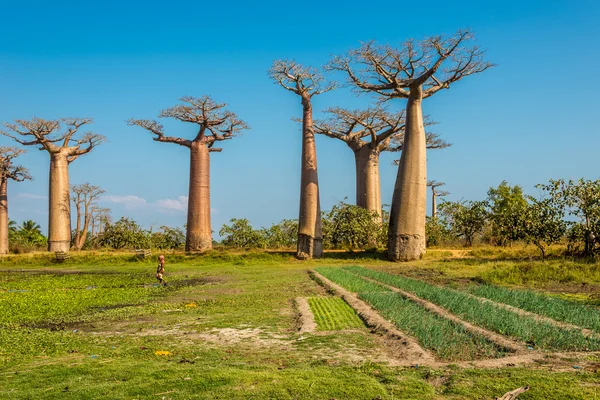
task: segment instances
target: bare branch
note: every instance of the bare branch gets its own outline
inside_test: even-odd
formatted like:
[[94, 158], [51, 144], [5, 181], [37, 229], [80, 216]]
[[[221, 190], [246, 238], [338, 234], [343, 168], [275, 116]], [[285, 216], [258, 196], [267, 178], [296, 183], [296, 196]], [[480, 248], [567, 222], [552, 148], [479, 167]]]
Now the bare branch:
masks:
[[[371, 108], [364, 110], [348, 110], [337, 107], [324, 111], [332, 116], [326, 120], [315, 121], [314, 125], [315, 133], [322, 134], [334, 138], [342, 140], [347, 143], [350, 147], [359, 148], [368, 143], [376, 146], [404, 129], [404, 112], [393, 114], [389, 113], [381, 107]], [[363, 139], [370, 138], [369, 142]]]
[[347, 82], [359, 92], [374, 92], [382, 96], [382, 100], [393, 98], [408, 98], [411, 88], [423, 87], [423, 98], [428, 97], [440, 90], [448, 88], [453, 83], [469, 75], [482, 72], [495, 65], [484, 60], [485, 52], [477, 46], [466, 46], [467, 42], [474, 40], [473, 33], [467, 29], [458, 31], [447, 39], [440, 36], [427, 38], [418, 43], [411, 39], [402, 44], [399, 49], [386, 45], [379, 45], [374, 42], [363, 43], [360, 48], [349, 51], [346, 55], [334, 57], [326, 68], [347, 73]]
[[191, 148], [192, 141], [176, 137], [172, 137], [164, 136], [163, 130], [163, 126], [158, 122], [154, 120], [146, 120], [134, 119], [132, 118], [127, 121], [128, 125], [133, 126], [138, 126], [143, 128], [149, 131], [156, 136], [153, 140], [161, 142], [174, 143], [186, 147]]
[[26, 180], [33, 180], [27, 168], [23, 166], [13, 164], [13, 160], [24, 153], [26, 152], [22, 149], [11, 147], [4, 147], [0, 147], [0, 176], [19, 182]]
[[334, 89], [336, 86], [336, 82], [327, 82], [324, 76], [318, 69], [311, 67], [305, 67], [298, 63], [292, 60], [276, 60], [268, 72], [270, 77], [277, 83], [287, 90], [291, 91], [309, 100], [312, 96], [324, 93]]
[[[53, 153], [57, 153], [62, 150], [67, 155], [67, 159], [71, 162], [79, 156], [86, 153], [90, 152], [92, 148], [106, 141], [103, 135], [88, 132], [79, 139], [73, 139], [75, 135], [81, 126], [89, 124], [93, 121], [91, 118], [63, 118], [59, 120], [46, 120], [36, 117], [29, 120], [16, 120], [14, 124], [5, 123], [4, 125], [12, 132], [8, 132], [0, 130], [0, 134], [10, 137], [18, 143], [25, 145], [40, 146], [37, 148]], [[59, 132], [62, 123], [66, 127], [65, 131]], [[76, 141], [74, 146], [68, 146], [72, 140]], [[34, 140], [24, 140], [23, 137], [32, 137]], [[80, 147], [86, 143], [88, 147], [82, 148]]]
[[199, 124], [199, 128], [195, 138], [191, 140], [181, 138], [164, 136], [163, 127], [159, 122], [151, 120], [142, 120], [132, 119], [128, 120], [128, 125], [136, 125], [148, 130], [156, 136], [153, 140], [157, 141], [175, 143], [187, 147], [191, 147], [193, 141], [201, 141], [208, 145], [209, 149], [217, 141], [229, 140], [243, 131], [250, 128], [246, 123], [237, 117], [235, 113], [225, 109], [226, 103], [217, 103], [209, 96], [205, 96], [198, 98], [187, 96], [180, 99], [184, 104], [180, 104], [162, 111], [158, 116], [162, 118], [174, 118], [184, 122]]

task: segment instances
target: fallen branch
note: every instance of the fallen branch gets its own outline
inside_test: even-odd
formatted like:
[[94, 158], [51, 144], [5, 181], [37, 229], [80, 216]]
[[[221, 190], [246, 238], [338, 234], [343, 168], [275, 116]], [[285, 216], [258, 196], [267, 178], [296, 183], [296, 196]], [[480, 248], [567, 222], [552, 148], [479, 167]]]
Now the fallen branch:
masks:
[[509, 392], [508, 392], [501, 397], [499, 397], [495, 400], [512, 400], [516, 399], [519, 395], [529, 390], [531, 388], [528, 386], [524, 386]]

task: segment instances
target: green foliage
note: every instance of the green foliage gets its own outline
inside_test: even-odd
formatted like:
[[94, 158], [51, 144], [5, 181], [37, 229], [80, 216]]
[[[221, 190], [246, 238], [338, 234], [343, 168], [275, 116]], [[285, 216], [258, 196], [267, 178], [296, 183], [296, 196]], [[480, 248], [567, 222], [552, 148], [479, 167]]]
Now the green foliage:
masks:
[[354, 310], [339, 297], [309, 297], [308, 302], [319, 330], [340, 330], [365, 327], [364, 325]]
[[448, 227], [442, 219], [436, 217], [426, 216], [426, 233], [427, 247], [434, 246], [439, 246], [450, 243], [454, 237], [452, 233]]
[[465, 201], [451, 202], [445, 201], [440, 204], [439, 209], [439, 213], [444, 223], [456, 237], [463, 237], [465, 241], [465, 246], [471, 246], [476, 235], [481, 233], [487, 221], [488, 216], [487, 207], [487, 202], [483, 201]]
[[28, 220], [23, 222], [20, 227], [13, 221], [9, 221], [9, 242], [10, 250], [15, 253], [24, 253], [36, 250], [41, 250], [47, 247], [47, 238], [42, 233], [39, 224], [31, 220]]
[[296, 220], [285, 219], [277, 224], [273, 224], [270, 228], [261, 230], [265, 240], [267, 248], [274, 249], [287, 249], [296, 247], [298, 234], [298, 221]]
[[563, 218], [564, 214], [563, 202], [559, 201], [552, 197], [539, 200], [530, 196], [528, 198], [529, 202], [522, 212], [522, 224], [520, 229], [524, 239], [528, 243], [532, 243], [540, 250], [543, 260], [545, 259], [546, 251], [549, 245], [559, 243], [566, 233], [567, 225]]
[[371, 212], [361, 207], [355, 205], [351, 205], [340, 201], [338, 204], [333, 206], [329, 212], [324, 212], [322, 217], [323, 225], [323, 239], [324, 247], [329, 248], [337, 248], [360, 249], [379, 247], [383, 247], [387, 242], [387, 224], [378, 222], [379, 217], [376, 212]]
[[432, 313], [413, 302], [380, 285], [362, 279], [341, 269], [321, 267], [316, 269], [319, 273], [350, 291], [356, 292], [361, 299], [368, 303], [381, 313], [385, 318], [394, 322], [399, 329], [417, 338], [421, 345], [434, 351], [441, 359], [450, 361], [459, 360], [472, 360], [482, 357], [501, 357], [504, 351], [485, 338], [467, 331], [463, 326], [438, 316]]
[[491, 240], [494, 244], [503, 246], [515, 241], [522, 239], [524, 235], [523, 231], [525, 211], [527, 207], [527, 202], [523, 194], [522, 188], [519, 185], [511, 186], [504, 180], [498, 187], [489, 189], [487, 203], [490, 209], [489, 217], [491, 225]]
[[131, 249], [148, 248], [152, 245], [147, 231], [143, 229], [133, 220], [122, 216], [118, 221], [112, 224], [107, 223], [103, 232], [100, 234], [98, 239], [101, 246], [116, 249]]
[[520, 315], [510, 310], [489, 302], [483, 302], [463, 292], [449, 288], [432, 285], [419, 280], [375, 271], [360, 267], [347, 267], [346, 269], [361, 276], [365, 276], [412, 293], [444, 308], [463, 319], [503, 335], [507, 335], [520, 340], [532, 346], [544, 349], [575, 351], [588, 351], [600, 350], [600, 338], [584, 336], [580, 330], [560, 327], [556, 325], [527, 316]]
[[162, 232], [155, 232], [151, 234], [151, 244], [152, 248], [159, 249], [183, 249], [186, 239], [186, 235], [184, 231], [180, 228], [172, 228], [165, 226], [161, 226]]
[[569, 234], [569, 239], [572, 251], [576, 253], [580, 252], [589, 257], [599, 250], [600, 246], [600, 180], [591, 180], [579, 179], [578, 181], [558, 179], [560, 180], [550, 180], [550, 183], [546, 185], [538, 185], [538, 187], [548, 193], [551, 198], [564, 203], [568, 214], [578, 220], [570, 223], [571, 228]]
[[241, 248], [263, 248], [266, 244], [263, 232], [254, 230], [247, 219], [238, 219], [234, 218], [230, 220], [230, 225], [223, 225], [218, 234], [223, 237], [222, 244], [226, 246]]
[[550, 296], [530, 290], [524, 290], [510, 289], [492, 285], [474, 285], [469, 288], [469, 292], [475, 295], [506, 304], [560, 321], [570, 323], [581, 327], [590, 329], [600, 333], [600, 310], [596, 307], [589, 306], [562, 299], [555, 296]]

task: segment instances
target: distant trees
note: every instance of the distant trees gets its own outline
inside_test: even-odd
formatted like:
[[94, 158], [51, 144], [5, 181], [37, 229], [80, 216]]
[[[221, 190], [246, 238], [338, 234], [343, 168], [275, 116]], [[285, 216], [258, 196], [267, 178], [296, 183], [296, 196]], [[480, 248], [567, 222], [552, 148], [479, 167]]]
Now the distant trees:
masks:
[[294, 93], [300, 97], [303, 112], [302, 117], [302, 140], [300, 206], [297, 248], [297, 256], [300, 260], [315, 257], [322, 257], [322, 227], [315, 139], [314, 134], [312, 101], [313, 97], [331, 90], [336, 86], [332, 83], [327, 83], [320, 71], [311, 67], [305, 67], [293, 61], [287, 60], [275, 60], [268, 74], [274, 81], [285, 89]]
[[447, 39], [440, 36], [431, 37], [419, 42], [408, 40], [399, 48], [369, 42], [343, 56], [335, 57], [329, 68], [347, 73], [348, 82], [359, 92], [376, 93], [383, 100], [398, 98], [407, 99], [405, 136], [391, 208], [388, 247], [388, 259], [396, 261], [407, 261], [417, 259], [425, 252], [426, 240], [425, 232], [426, 214], [426, 139], [421, 101], [465, 77], [482, 72], [493, 65], [483, 59], [484, 52], [477, 46], [464, 46], [474, 37], [470, 30], [461, 30]]
[[89, 118], [64, 118], [56, 120], [47, 120], [39, 118], [34, 118], [30, 120], [18, 120], [14, 123], [5, 123], [4, 125], [9, 131], [0, 130], [1, 134], [11, 138], [21, 145], [30, 146], [36, 146], [50, 155], [48, 250], [68, 252], [71, 244], [70, 203], [70, 193], [68, 169], [69, 165], [80, 156], [88, 153], [94, 148], [105, 141], [105, 136], [90, 132], [77, 136], [77, 132], [84, 126], [89, 125], [93, 120]]
[[[401, 112], [393, 114], [380, 107], [369, 108], [365, 110], [348, 110], [337, 107], [328, 109], [326, 113], [330, 115], [330, 119], [315, 121], [315, 132], [333, 138], [343, 141], [354, 153], [356, 173], [356, 204], [372, 213], [376, 213], [376, 218], [379, 223], [382, 219], [382, 210], [379, 161], [380, 155], [383, 151], [397, 152], [402, 150], [404, 142], [405, 113]], [[427, 148], [438, 149], [450, 146], [435, 134], [427, 133]]]
[[249, 129], [248, 125], [233, 113], [225, 108], [226, 103], [217, 103], [209, 95], [198, 98], [190, 97], [181, 97], [182, 104], [164, 110], [160, 113], [159, 118], [173, 118], [183, 122], [192, 123], [198, 125], [198, 130], [193, 140], [176, 137], [165, 136], [162, 125], [154, 120], [130, 119], [127, 124], [141, 127], [149, 131], [153, 136], [155, 141], [180, 145], [190, 150], [190, 169], [187, 220], [186, 251], [195, 251], [202, 252], [212, 248], [211, 214], [210, 199], [210, 152], [222, 152], [222, 148], [213, 147], [216, 143], [231, 139], [244, 130]]
[[73, 247], [78, 250], [82, 249], [86, 241], [89, 227], [92, 222], [94, 212], [97, 208], [96, 201], [105, 191], [98, 186], [91, 185], [88, 183], [77, 185], [73, 185], [72, 190], [73, 194], [72, 199], [76, 209], [76, 220], [75, 237], [73, 241]]
[[490, 211], [490, 231], [491, 239], [494, 244], [502, 246], [507, 245], [522, 239], [524, 234], [525, 220], [527, 213], [528, 204], [521, 187], [517, 185], [513, 186], [509, 185], [505, 180], [496, 188], [489, 188], [487, 201]]
[[0, 254], [6, 254], [9, 250], [9, 228], [8, 205], [8, 180], [19, 182], [32, 179], [27, 168], [14, 164], [14, 159], [24, 153], [24, 150], [11, 147], [0, 147]]
[[437, 188], [445, 185], [445, 183], [443, 182], [439, 182], [432, 180], [427, 182], [427, 187], [431, 187], [432, 197], [432, 207], [431, 216], [432, 218], [436, 218], [437, 214], [437, 198], [440, 197], [444, 197], [450, 194], [446, 191], [438, 191]]
[[464, 238], [465, 242], [465, 246], [471, 246], [475, 237], [482, 231], [486, 224], [488, 216], [486, 201], [459, 201], [457, 202], [444, 202], [440, 205], [439, 209], [444, 221], [451, 231], [455, 236]]

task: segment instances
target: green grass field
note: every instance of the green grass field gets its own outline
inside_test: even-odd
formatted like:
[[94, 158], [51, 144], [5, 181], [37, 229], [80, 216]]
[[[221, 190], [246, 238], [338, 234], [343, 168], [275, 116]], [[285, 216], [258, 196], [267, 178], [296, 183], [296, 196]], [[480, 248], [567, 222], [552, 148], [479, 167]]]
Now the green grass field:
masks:
[[[0, 266], [0, 394], [1, 399], [210, 399], [214, 398], [297, 399], [492, 399], [520, 386], [529, 385], [533, 388], [519, 399], [600, 399], [600, 355], [590, 353], [549, 364], [542, 363], [498, 369], [460, 367], [450, 364], [433, 369], [420, 366], [395, 366], [394, 354], [387, 342], [364, 326], [339, 331], [329, 330], [298, 335], [294, 298], [329, 298], [321, 287], [309, 277], [308, 270], [316, 267], [357, 265], [456, 286], [468, 281], [515, 285], [515, 281], [502, 282], [502, 271], [512, 271], [531, 261], [494, 260], [488, 255], [479, 259], [451, 258], [446, 251], [430, 251], [425, 259], [411, 264], [393, 264], [368, 254], [328, 253], [322, 260], [302, 262], [285, 253], [238, 253], [216, 252], [203, 256], [167, 255], [167, 288], [155, 286], [154, 260], [137, 261], [130, 256], [101, 253], [75, 254], [66, 264], [54, 265], [48, 255], [6, 256]], [[590, 288], [598, 284], [598, 265], [582, 264], [575, 280], [565, 282], [549, 279], [529, 285], [525, 269], [519, 269], [523, 288], [533, 287], [594, 305], [593, 292], [577, 293], [582, 281]], [[545, 265], [535, 263], [531, 268], [538, 277]], [[560, 261], [545, 263], [550, 270]]]

